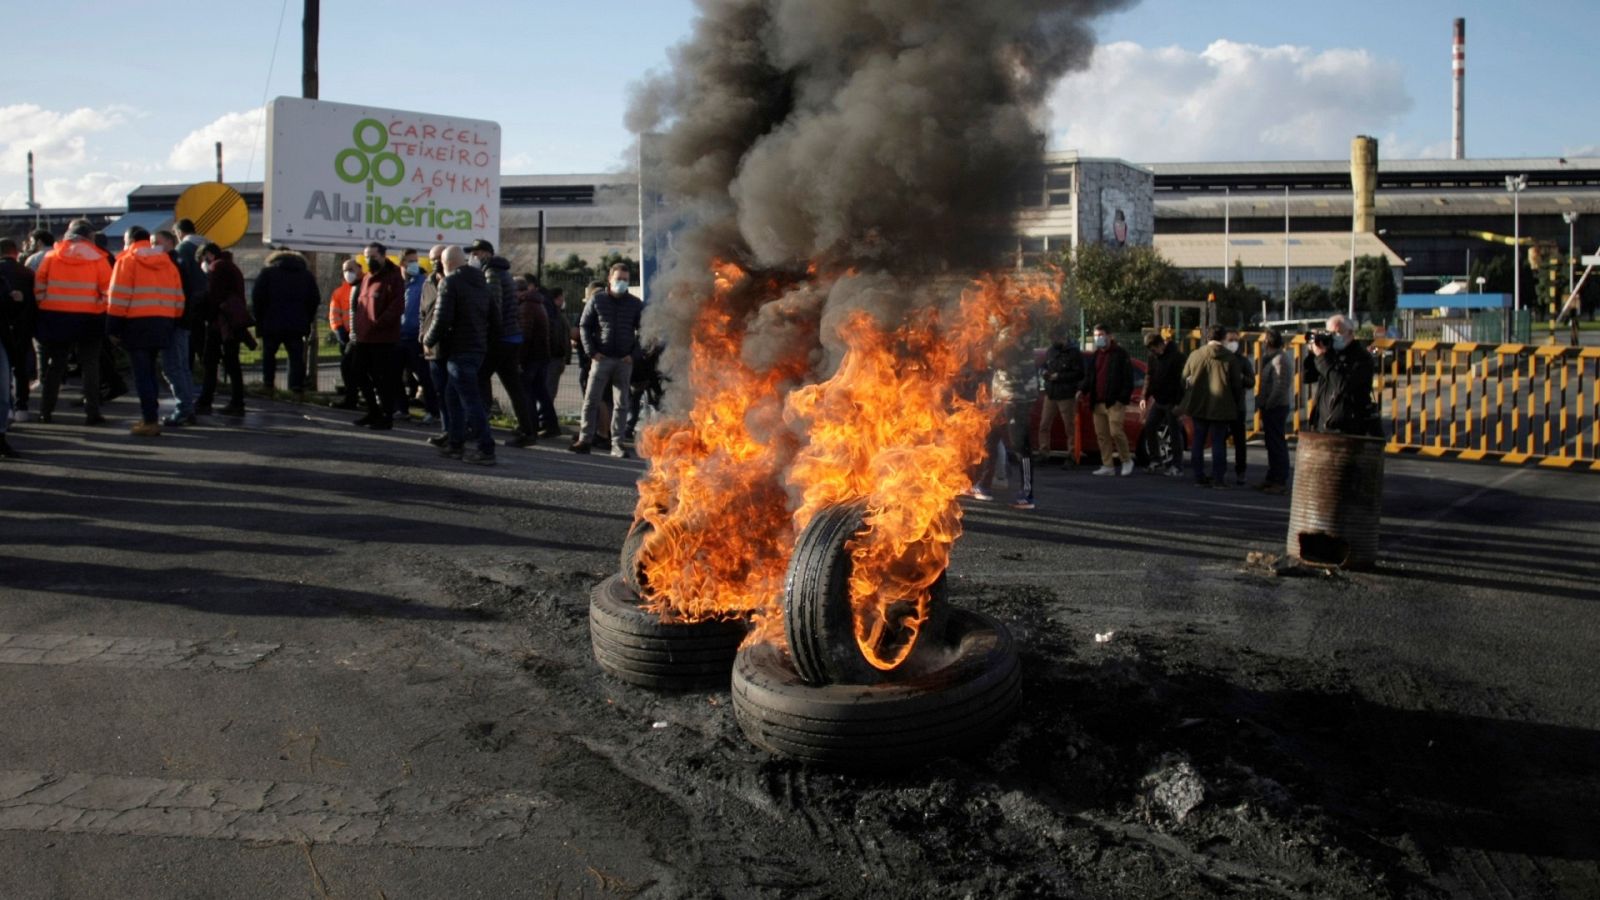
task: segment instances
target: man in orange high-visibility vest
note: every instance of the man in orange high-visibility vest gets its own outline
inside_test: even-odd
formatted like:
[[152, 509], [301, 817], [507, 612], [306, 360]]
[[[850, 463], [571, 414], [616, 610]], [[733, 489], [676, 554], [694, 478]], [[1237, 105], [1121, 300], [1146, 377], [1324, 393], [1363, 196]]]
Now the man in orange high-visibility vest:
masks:
[[359, 405], [357, 397], [358, 386], [354, 380], [352, 346], [350, 340], [350, 313], [352, 296], [361, 282], [363, 274], [360, 264], [352, 257], [346, 259], [342, 265], [342, 280], [330, 297], [328, 312], [328, 327], [337, 338], [340, 349], [340, 373], [343, 384], [344, 398], [336, 407], [343, 409], [356, 409]]
[[126, 233], [130, 244], [118, 257], [112, 273], [107, 307], [107, 334], [122, 344], [130, 356], [141, 410], [141, 421], [130, 429], [135, 436], [150, 437], [160, 435], [159, 408], [159, 355], [171, 341], [172, 333], [183, 313], [185, 297], [180, 273], [166, 250], [152, 245], [148, 230], [135, 226]]
[[106, 300], [111, 276], [111, 266], [92, 240], [93, 228], [86, 219], [76, 219], [69, 223], [65, 239], [55, 243], [40, 261], [34, 284], [39, 313], [35, 332], [44, 354], [42, 394], [38, 422], [50, 422], [67, 368], [69, 355], [75, 350], [80, 362], [86, 413], [85, 424], [98, 425], [106, 421], [100, 412], [100, 360], [105, 331]]

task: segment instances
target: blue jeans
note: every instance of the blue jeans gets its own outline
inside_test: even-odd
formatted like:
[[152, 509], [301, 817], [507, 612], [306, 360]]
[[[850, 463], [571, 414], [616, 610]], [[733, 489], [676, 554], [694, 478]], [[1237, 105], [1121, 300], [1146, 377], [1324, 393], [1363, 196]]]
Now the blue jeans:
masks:
[[175, 327], [170, 340], [160, 353], [161, 369], [176, 401], [175, 414], [182, 419], [194, 414], [195, 392], [191, 367], [190, 349], [191, 333], [186, 327]]
[[1285, 431], [1289, 410], [1289, 406], [1281, 406], [1261, 410], [1264, 440], [1268, 459], [1268, 469], [1264, 483], [1282, 486], [1286, 484], [1288, 475], [1288, 455]]
[[162, 350], [158, 348], [126, 348], [132, 364], [133, 374], [143, 421], [148, 424], [157, 423], [159, 414], [159, 397], [158, 360]]
[[451, 418], [447, 400], [449, 384], [448, 363], [443, 359], [426, 360], [428, 365], [430, 381], [437, 396], [440, 400], [438, 407], [438, 413], [442, 432], [449, 434]]
[[1193, 420], [1195, 436], [1191, 452], [1191, 465], [1196, 481], [1205, 481], [1204, 452], [1208, 442], [1211, 446], [1212, 456], [1212, 480], [1218, 483], [1225, 482], [1227, 458], [1226, 453], [1226, 441], [1232, 427], [1231, 421], [1212, 421], [1197, 418]]
[[446, 401], [449, 443], [453, 449], [464, 446], [468, 427], [475, 429], [478, 437], [479, 449], [486, 454], [493, 454], [494, 443], [485, 408], [479, 390], [479, 374], [484, 358], [484, 354], [458, 353], [452, 355], [447, 362], [448, 382]]

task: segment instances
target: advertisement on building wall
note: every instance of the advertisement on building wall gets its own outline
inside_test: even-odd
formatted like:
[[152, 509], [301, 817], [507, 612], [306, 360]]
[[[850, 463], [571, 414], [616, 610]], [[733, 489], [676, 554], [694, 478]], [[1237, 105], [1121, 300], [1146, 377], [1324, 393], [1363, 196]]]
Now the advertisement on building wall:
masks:
[[479, 237], [499, 245], [500, 160], [501, 128], [496, 122], [279, 96], [268, 108], [268, 136], [263, 228], [265, 242], [300, 249], [351, 249], [375, 240], [389, 245], [424, 248], [439, 243], [466, 244]]

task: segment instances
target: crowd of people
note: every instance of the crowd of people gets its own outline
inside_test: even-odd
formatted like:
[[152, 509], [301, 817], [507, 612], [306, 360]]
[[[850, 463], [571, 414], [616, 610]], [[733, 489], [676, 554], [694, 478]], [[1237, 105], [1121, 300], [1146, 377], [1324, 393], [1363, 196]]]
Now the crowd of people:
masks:
[[[1219, 325], [1209, 329], [1201, 346], [1185, 355], [1173, 340], [1157, 331], [1146, 335], [1145, 378], [1139, 404], [1137, 446], [1132, 446], [1125, 423], [1137, 380], [1130, 354], [1103, 325], [1093, 327], [1093, 349], [1086, 354], [1064, 329], [1055, 334], [1040, 363], [1031, 348], [1021, 343], [998, 351], [989, 391], [996, 405], [996, 423], [987, 443], [991, 449], [968, 494], [978, 500], [991, 501], [998, 471], [1004, 468], [1016, 490], [1013, 508], [1034, 509], [1034, 468], [1056, 449], [1066, 450], [1065, 467], [1075, 467], [1080, 456], [1077, 421], [1079, 402], [1088, 408], [1100, 461], [1093, 476], [1131, 476], [1140, 462], [1153, 474], [1183, 477], [1186, 444], [1194, 482], [1201, 487], [1228, 488], [1228, 443], [1233, 446], [1233, 487], [1247, 486], [1246, 426], [1258, 415], [1267, 458], [1266, 472], [1255, 488], [1269, 494], [1286, 494], [1289, 474], [1286, 428], [1294, 397], [1295, 369], [1311, 391], [1307, 422], [1309, 430], [1368, 436], [1381, 434], [1372, 395], [1374, 364], [1371, 354], [1355, 340], [1351, 321], [1336, 314], [1307, 343], [1307, 355], [1297, 366], [1278, 331], [1263, 334], [1258, 363], [1242, 349], [1240, 331]], [[1055, 420], [1063, 422], [1067, 446], [1052, 449]], [[1036, 438], [1029, 424], [1035, 405], [1040, 410]], [[1185, 418], [1194, 432], [1191, 442], [1186, 434]], [[1204, 461], [1207, 447], [1211, 453], [1209, 471]]]
[[[327, 324], [339, 348], [342, 388], [335, 406], [364, 411], [355, 426], [389, 431], [420, 402], [420, 424], [438, 431], [426, 440], [444, 455], [480, 465], [494, 465], [496, 444], [489, 422], [493, 383], [497, 378], [514, 428], [503, 444], [519, 448], [564, 435], [554, 404], [564, 371], [578, 353], [583, 412], [569, 450], [583, 454], [599, 449], [624, 458], [642, 408], [660, 408], [663, 380], [654, 367], [660, 348], [645, 349], [638, 338], [643, 303], [631, 292], [628, 265], [617, 263], [604, 281], [590, 283], [576, 322], [568, 316], [563, 289], [544, 290], [536, 274], [512, 275], [510, 263], [481, 238], [467, 246], [439, 245], [429, 249], [426, 268], [413, 248], [394, 257], [377, 241], [341, 262], [341, 283], [327, 296]], [[6, 435], [11, 421], [54, 422], [62, 386], [74, 361], [81, 378], [84, 425], [106, 425], [101, 404], [127, 392], [115, 351], [125, 353], [139, 401], [139, 419], [129, 429], [135, 437], [157, 437], [162, 429], [198, 425], [200, 416], [242, 417], [247, 412], [241, 348], [259, 349], [263, 393], [274, 396], [280, 351], [287, 357], [287, 388], [298, 402], [308, 399], [307, 341], [324, 296], [305, 257], [287, 248], [271, 252], [250, 288], [230, 252], [198, 235], [191, 220], [179, 219], [170, 231], [129, 227], [119, 253], [86, 220], [76, 219], [59, 242], [49, 231], [35, 231], [24, 244], [0, 238], [0, 456], [17, 457]], [[226, 406], [213, 408], [221, 370], [231, 391]], [[163, 393], [171, 395], [171, 413], [160, 417]], [[37, 411], [29, 410], [33, 387], [39, 388]]]

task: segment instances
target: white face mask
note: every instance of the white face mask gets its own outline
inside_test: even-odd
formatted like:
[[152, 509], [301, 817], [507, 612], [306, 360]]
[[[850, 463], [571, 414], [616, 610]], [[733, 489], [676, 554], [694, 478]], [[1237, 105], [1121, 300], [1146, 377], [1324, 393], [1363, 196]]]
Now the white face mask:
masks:
[[201, 268], [204, 273], [209, 275], [212, 271], [213, 265], [209, 260], [201, 263]]
[[476, 269], [482, 269], [484, 265], [484, 261], [479, 257], [475, 256], [471, 256], [468, 260], [468, 265]]
[[1108, 337], [1104, 335], [1096, 335], [1094, 338], [1094, 346], [1097, 348], [1104, 348], [1108, 346]]
[[353, 285], [360, 281], [361, 277], [361, 273], [356, 271], [346, 271], [344, 274], [344, 280], [348, 283]]
[[611, 289], [614, 294], [621, 294], [627, 292], [630, 286], [630, 282], [626, 279], [621, 278], [611, 281]]
[[1333, 350], [1341, 352], [1349, 345], [1349, 338], [1345, 335], [1341, 333], [1336, 333], [1333, 337]]
[[1237, 353], [1239, 349], [1239, 341], [1235, 340], [1232, 340], [1225, 342], [1224, 346], [1232, 353]]

